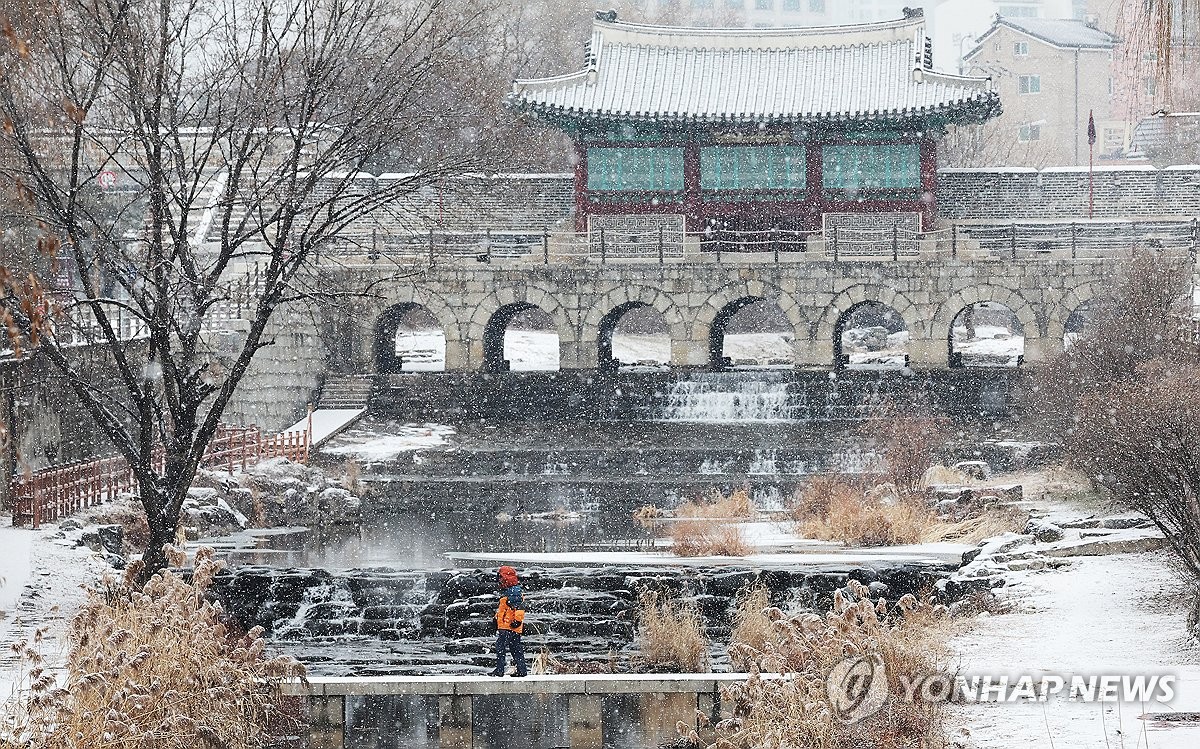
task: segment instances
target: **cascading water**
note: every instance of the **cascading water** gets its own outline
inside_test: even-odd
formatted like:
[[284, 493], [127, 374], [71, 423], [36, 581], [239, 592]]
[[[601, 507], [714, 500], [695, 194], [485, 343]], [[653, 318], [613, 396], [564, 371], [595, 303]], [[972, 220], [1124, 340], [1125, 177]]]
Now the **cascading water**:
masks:
[[789, 421], [808, 417], [807, 392], [779, 374], [738, 372], [734, 373], [702, 373], [673, 383], [664, 398], [663, 419], [667, 421], [696, 422], [756, 422]]
[[772, 476], [780, 473], [777, 466], [777, 450], [755, 450], [747, 472], [750, 475], [768, 475]]

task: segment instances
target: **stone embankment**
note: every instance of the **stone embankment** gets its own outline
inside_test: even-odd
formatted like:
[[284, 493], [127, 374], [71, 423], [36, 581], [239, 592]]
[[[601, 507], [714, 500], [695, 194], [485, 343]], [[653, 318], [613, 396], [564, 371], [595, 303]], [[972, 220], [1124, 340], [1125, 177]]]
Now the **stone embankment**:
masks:
[[[497, 600], [493, 572], [477, 570], [418, 572], [374, 569], [332, 573], [328, 571], [243, 567], [218, 577], [215, 589], [229, 613], [244, 627], [264, 626], [283, 647], [345, 643], [356, 648], [365, 640], [379, 642], [386, 664], [373, 663], [372, 673], [423, 673], [435, 662], [442, 673], [474, 673], [491, 666], [493, 616]], [[634, 637], [639, 594], [650, 589], [689, 600], [701, 614], [708, 637], [715, 642], [728, 641], [738, 594], [746, 587], [760, 582], [769, 589], [772, 599], [783, 607], [829, 610], [834, 594], [852, 579], [869, 585], [873, 596], [893, 599], [939, 586], [949, 600], [966, 594], [973, 585], [948, 581], [954, 566], [900, 565], [886, 569], [861, 568], [820, 572], [730, 567], [703, 569], [621, 567], [527, 570], [523, 576], [528, 610], [526, 646], [532, 652], [546, 646], [555, 656], [568, 655], [581, 660], [606, 660], [610, 654], [628, 648]], [[318, 672], [347, 669], [332, 662]]]

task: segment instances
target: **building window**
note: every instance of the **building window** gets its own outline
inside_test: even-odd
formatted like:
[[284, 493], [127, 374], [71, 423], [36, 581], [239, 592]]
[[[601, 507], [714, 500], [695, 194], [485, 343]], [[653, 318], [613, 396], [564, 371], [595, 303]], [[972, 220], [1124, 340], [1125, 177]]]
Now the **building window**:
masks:
[[1039, 141], [1041, 133], [1041, 124], [1029, 124], [1027, 125], [1022, 125], [1019, 130], [1018, 139], [1021, 142]]
[[822, 14], [826, 14], [826, 4], [825, 0], [809, 0], [809, 10], [811, 13]]
[[806, 184], [806, 151], [805, 147], [781, 146], [714, 146], [701, 149], [701, 189], [706, 190], [803, 190]]
[[1023, 75], [1019, 77], [1019, 94], [1036, 94], [1041, 92], [1040, 75]]
[[1117, 153], [1123, 151], [1125, 146], [1125, 132], [1124, 128], [1103, 128], [1103, 139], [1101, 143], [1102, 149], [1105, 153]]
[[1144, 91], [1146, 96], [1152, 97], [1157, 94], [1157, 83], [1156, 79], [1151, 77], [1146, 79], [1144, 83]]
[[910, 195], [917, 193], [921, 188], [920, 149], [918, 145], [840, 145], [823, 147], [823, 186], [826, 191], [838, 193], [854, 193], [862, 191]]
[[772, 10], [774, 4], [773, 0], [755, 0], [755, 8], [758, 10]]
[[1021, 41], [1021, 42], [1014, 42], [1014, 56], [1021, 57], [1029, 56], [1029, 46], [1028, 42]]
[[692, 5], [695, 8], [704, 9], [711, 8], [713, 4], [713, 0], [693, 0]]
[[730, 8], [737, 9], [742, 9], [744, 6], [743, 0], [725, 0], [725, 5]]
[[615, 148], [611, 147], [594, 147], [588, 149], [587, 161], [588, 187], [589, 191], [620, 192], [667, 192], [682, 191], [684, 187], [683, 148], [674, 147]]
[[799, 12], [801, 7], [801, 0], [783, 0], [783, 10], [790, 12]]

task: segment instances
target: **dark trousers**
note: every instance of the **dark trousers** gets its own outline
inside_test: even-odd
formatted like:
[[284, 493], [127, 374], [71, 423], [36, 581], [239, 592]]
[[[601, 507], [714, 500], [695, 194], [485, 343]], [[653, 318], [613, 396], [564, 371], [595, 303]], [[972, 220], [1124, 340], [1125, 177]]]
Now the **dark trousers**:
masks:
[[521, 634], [508, 630], [499, 630], [496, 643], [497, 662], [495, 672], [500, 675], [504, 675], [506, 668], [506, 654], [511, 653], [518, 675], [525, 675], [527, 671]]

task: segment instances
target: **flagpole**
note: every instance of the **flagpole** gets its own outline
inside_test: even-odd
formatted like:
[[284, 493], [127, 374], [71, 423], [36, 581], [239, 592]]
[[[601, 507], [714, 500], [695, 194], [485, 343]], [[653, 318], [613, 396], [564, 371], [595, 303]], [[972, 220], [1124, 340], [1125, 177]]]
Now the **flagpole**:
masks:
[[1094, 110], [1089, 110], [1088, 132], [1089, 152], [1089, 219], [1094, 218], [1094, 148], [1097, 138], [1094, 117]]
[[1094, 218], [1094, 142], [1089, 145], [1089, 219]]

